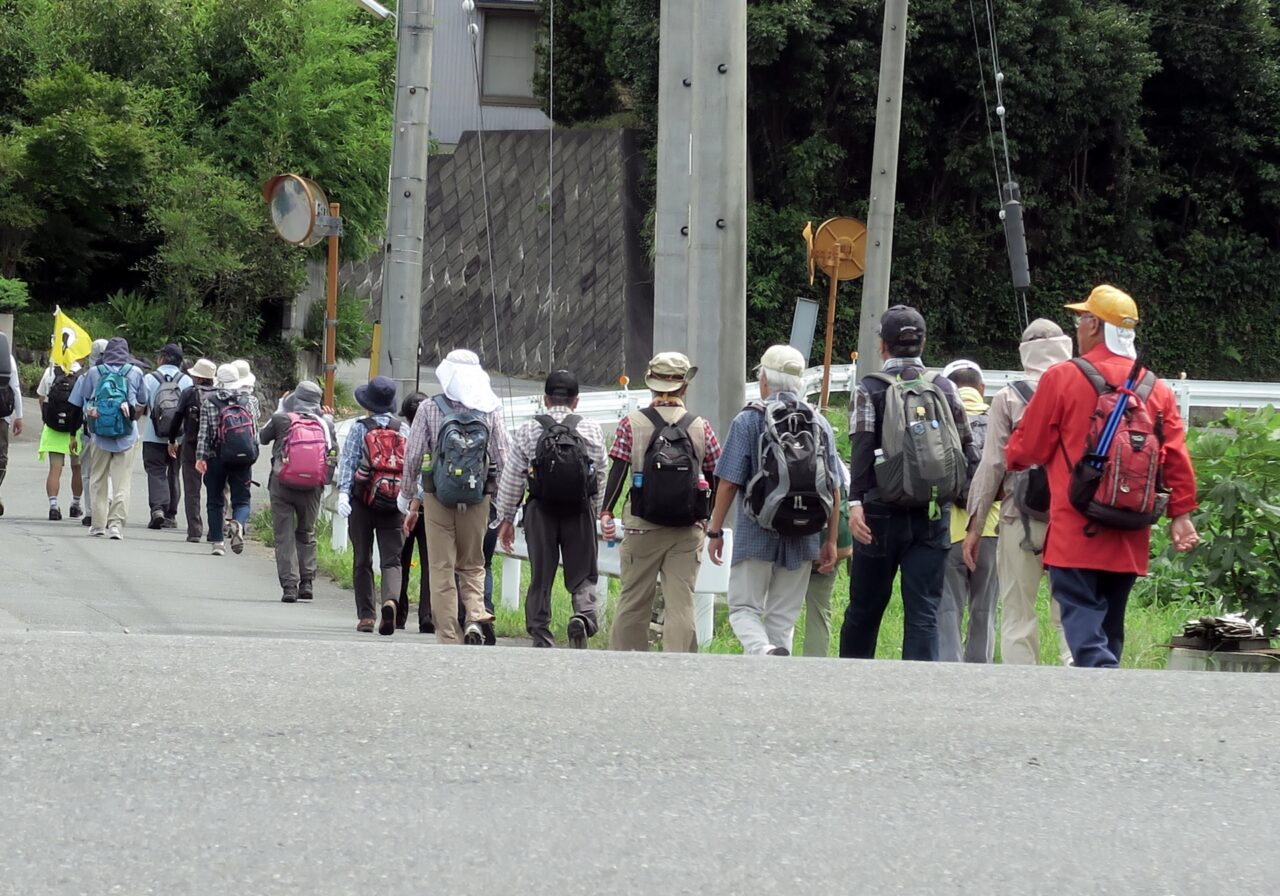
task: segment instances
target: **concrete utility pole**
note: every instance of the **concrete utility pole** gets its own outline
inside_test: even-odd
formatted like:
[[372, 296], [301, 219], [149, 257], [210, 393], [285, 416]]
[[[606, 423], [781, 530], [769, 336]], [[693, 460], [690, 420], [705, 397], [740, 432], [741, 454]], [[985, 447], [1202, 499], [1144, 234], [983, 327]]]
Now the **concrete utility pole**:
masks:
[[657, 163], [657, 191], [655, 207], [655, 262], [653, 352], [689, 349], [689, 216], [691, 195], [692, 139], [693, 28], [695, 4], [684, 0], [662, 0], [660, 14], [659, 112]]
[[[689, 406], [709, 419], [721, 435], [744, 403], [746, 318], [746, 0], [666, 0], [662, 7], [659, 100], [659, 177], [656, 219], [658, 252], [655, 291], [655, 350], [684, 350], [700, 370], [690, 389]], [[687, 161], [682, 167], [680, 156], [684, 146]]]
[[386, 374], [396, 381], [400, 398], [417, 390], [421, 334], [422, 268], [426, 222], [425, 193], [428, 163], [431, 66], [435, 0], [400, 0], [397, 21], [397, 60], [386, 251], [384, 259], [382, 306]]
[[890, 290], [900, 124], [907, 35], [908, 0], [886, 0], [873, 153], [866, 260], [858, 346], [857, 374], [859, 378], [879, 369], [881, 365], [878, 330], [880, 319], [887, 308]]

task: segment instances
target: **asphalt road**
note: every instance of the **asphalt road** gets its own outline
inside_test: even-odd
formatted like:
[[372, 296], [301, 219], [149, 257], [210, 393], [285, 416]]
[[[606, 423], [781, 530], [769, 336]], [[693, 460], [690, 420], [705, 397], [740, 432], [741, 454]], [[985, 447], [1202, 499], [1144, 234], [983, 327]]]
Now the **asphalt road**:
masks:
[[804, 893], [1257, 894], [1274, 892], [1280, 793], [1275, 737], [1280, 690], [1269, 676], [1000, 667], [439, 647], [416, 635], [358, 636], [350, 597], [329, 585], [312, 606], [279, 604], [268, 552], [216, 558], [172, 532], [147, 532], [139, 511], [123, 543], [88, 538], [77, 524], [45, 522], [32, 436], [15, 441], [0, 540], [0, 894], [39, 894]]

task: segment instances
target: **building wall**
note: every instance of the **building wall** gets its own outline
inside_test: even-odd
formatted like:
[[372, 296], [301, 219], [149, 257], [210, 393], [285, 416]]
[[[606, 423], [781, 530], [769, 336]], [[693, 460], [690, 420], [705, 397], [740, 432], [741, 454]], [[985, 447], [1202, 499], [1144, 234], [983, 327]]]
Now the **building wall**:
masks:
[[[446, 146], [456, 145], [464, 131], [480, 129], [480, 108], [477, 95], [475, 67], [470, 38], [467, 31], [468, 19], [460, 0], [436, 0], [436, 22], [433, 43], [430, 135]], [[483, 125], [486, 130], [521, 130], [550, 128], [551, 120], [536, 106], [514, 106], [484, 105], [483, 110]], [[509, 0], [508, 5], [534, 7], [534, 0]], [[484, 29], [482, 24], [477, 50], [483, 62]], [[484, 7], [477, 11], [477, 20], [483, 22]]]
[[[638, 380], [652, 351], [653, 274], [641, 234], [643, 221], [637, 192], [642, 161], [631, 131], [602, 129], [554, 131], [554, 217], [548, 217], [548, 138], [544, 131], [485, 132], [485, 165], [481, 168], [479, 134], [464, 133], [454, 155], [434, 158], [428, 179], [421, 343], [423, 364], [433, 365], [456, 347], [475, 349], [488, 367], [513, 375], [538, 376], [558, 367], [572, 368], [587, 385], [610, 385], [623, 373]], [[380, 318], [382, 261], [380, 254], [360, 263], [343, 265], [340, 274], [341, 291], [369, 301], [370, 320]], [[323, 268], [316, 264], [309, 293], [322, 296]]]

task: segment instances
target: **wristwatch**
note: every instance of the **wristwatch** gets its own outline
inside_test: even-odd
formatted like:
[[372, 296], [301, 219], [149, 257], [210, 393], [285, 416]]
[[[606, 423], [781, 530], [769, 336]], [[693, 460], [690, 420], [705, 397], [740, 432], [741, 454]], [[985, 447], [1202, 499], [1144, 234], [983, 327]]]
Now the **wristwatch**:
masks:
[[849, 500], [848, 504], [850, 508], [859, 507], [863, 506], [863, 500]]
[[723, 539], [724, 535], [724, 531], [717, 531], [707, 530], [706, 533], [707, 537], [714, 540], [719, 539]]

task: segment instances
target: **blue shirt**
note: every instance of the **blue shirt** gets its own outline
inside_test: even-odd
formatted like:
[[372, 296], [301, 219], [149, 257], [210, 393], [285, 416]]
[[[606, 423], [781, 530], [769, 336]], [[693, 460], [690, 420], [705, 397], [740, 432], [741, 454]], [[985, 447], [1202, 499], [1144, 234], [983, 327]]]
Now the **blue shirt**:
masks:
[[[344, 441], [336, 473], [336, 485], [339, 493], [351, 495], [355, 472], [364, 455], [364, 440], [367, 430], [363, 420], [367, 418], [361, 418], [352, 425]], [[388, 426], [395, 415], [387, 414], [371, 415], [374, 421], [383, 426]]]
[[[74, 406], [83, 407], [91, 402], [101, 377], [101, 371], [104, 366], [115, 372], [120, 371], [121, 366], [95, 365], [82, 374], [77, 380], [69, 400]], [[123, 452], [132, 447], [139, 437], [136, 419], [132, 422], [130, 431], [121, 437], [109, 438], [91, 435], [91, 443], [94, 449], [115, 453]], [[146, 404], [146, 390], [142, 371], [134, 365], [128, 365], [126, 377], [128, 403], [135, 408]]]
[[[145, 375], [144, 380], [146, 391], [146, 403], [149, 409], [164, 377], [168, 376], [176, 381], [180, 389], [185, 391], [193, 385], [191, 378], [174, 365], [162, 365], [155, 370]], [[155, 431], [154, 421], [148, 412], [143, 438], [144, 443], [161, 444], [167, 445], [169, 440], [158, 436]]]
[[[796, 569], [819, 558], [823, 533], [807, 536], [789, 537], [764, 529], [749, 516], [744, 509], [745, 491], [741, 490], [736, 498], [732, 566], [746, 560], [766, 561], [787, 569]], [[731, 423], [716, 470], [717, 477], [744, 488], [757, 471], [760, 438], [764, 428], [764, 415], [755, 409], [747, 408], [738, 414]], [[828, 421], [815, 410], [815, 414], [825, 436], [825, 451], [827, 468], [834, 484], [838, 485], [844, 480], [835, 446], [835, 438]], [[770, 399], [797, 401], [796, 396], [790, 393], [778, 393]]]

